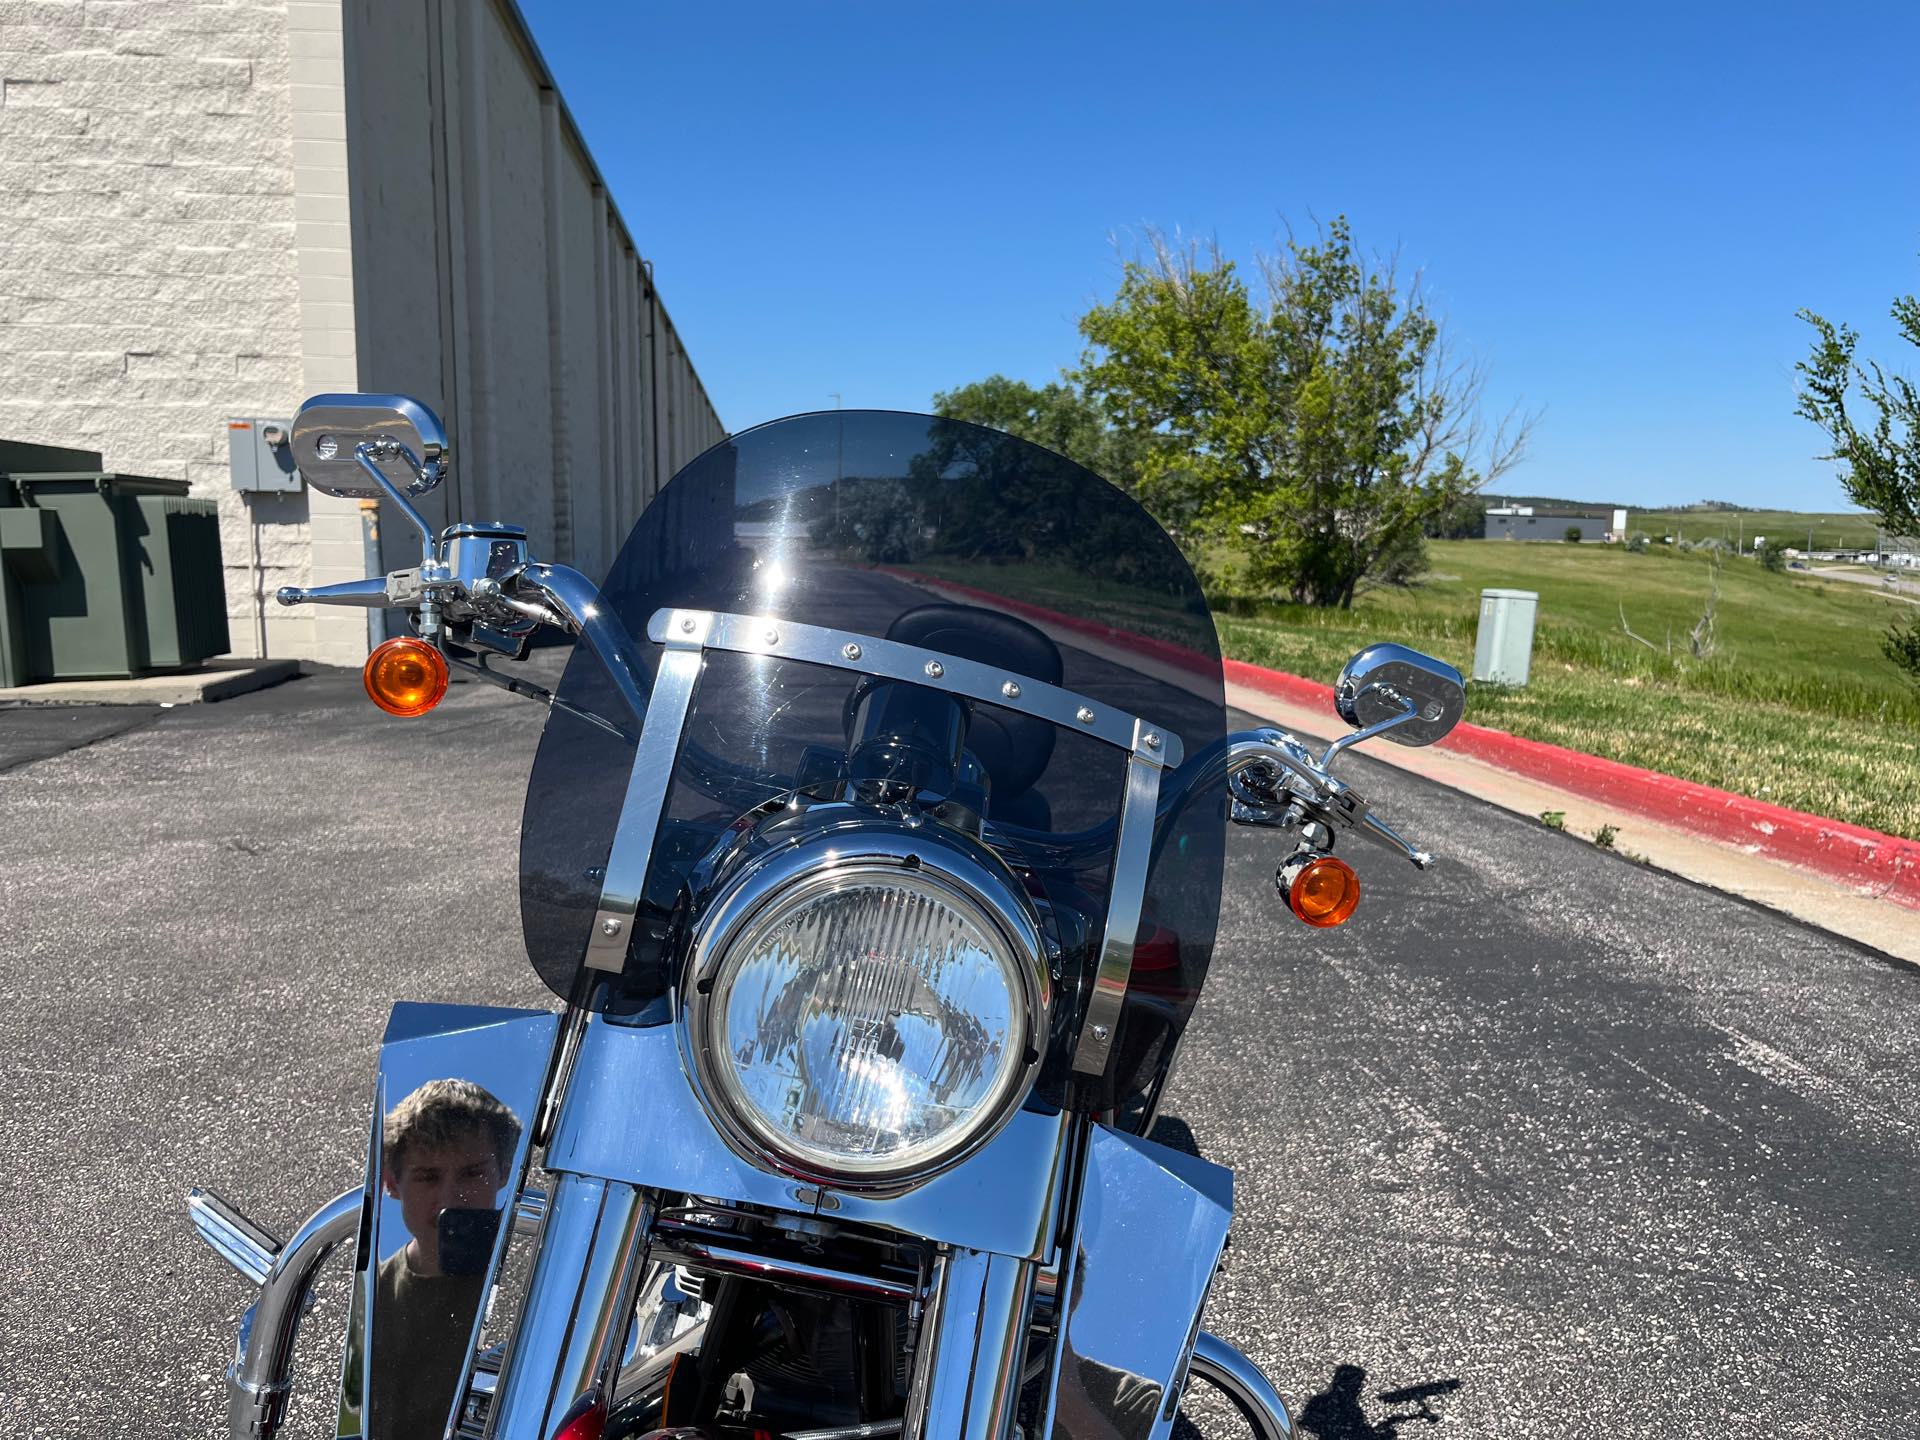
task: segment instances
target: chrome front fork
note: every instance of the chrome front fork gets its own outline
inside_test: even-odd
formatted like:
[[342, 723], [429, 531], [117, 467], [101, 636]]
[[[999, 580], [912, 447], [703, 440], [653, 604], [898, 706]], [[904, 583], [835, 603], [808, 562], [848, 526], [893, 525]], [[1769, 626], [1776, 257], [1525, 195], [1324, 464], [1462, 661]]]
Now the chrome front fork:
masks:
[[521, 1318], [503, 1362], [488, 1433], [503, 1437], [549, 1437], [582, 1409], [605, 1403], [609, 1379], [634, 1316], [653, 1208], [649, 1194], [620, 1182], [568, 1174], [559, 1177], [548, 1205], [544, 1233]]
[[907, 1440], [1003, 1440], [1011, 1433], [1016, 1412], [1039, 1266], [1037, 1262], [959, 1249], [942, 1255], [935, 1263], [933, 1289], [915, 1358], [904, 1431]]

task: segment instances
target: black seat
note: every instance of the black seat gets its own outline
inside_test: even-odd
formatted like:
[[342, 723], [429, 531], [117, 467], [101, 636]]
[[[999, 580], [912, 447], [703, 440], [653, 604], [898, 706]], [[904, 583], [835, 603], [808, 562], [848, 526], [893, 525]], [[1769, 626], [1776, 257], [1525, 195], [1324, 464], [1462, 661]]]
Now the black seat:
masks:
[[[884, 638], [997, 667], [1029, 679], [1059, 685], [1064, 670], [1059, 650], [1045, 634], [1024, 620], [979, 607], [939, 603], [918, 607], [897, 617]], [[989, 775], [994, 813], [1030, 789], [1045, 770], [1054, 746], [1054, 727], [1043, 719], [997, 706], [975, 704], [966, 744]]]

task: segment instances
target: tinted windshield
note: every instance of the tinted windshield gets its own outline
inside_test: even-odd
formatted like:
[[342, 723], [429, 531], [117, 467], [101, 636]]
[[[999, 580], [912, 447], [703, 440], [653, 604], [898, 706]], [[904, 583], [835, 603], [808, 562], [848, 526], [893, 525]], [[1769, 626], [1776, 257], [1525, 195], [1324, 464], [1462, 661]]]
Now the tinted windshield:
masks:
[[[603, 586], [603, 602], [634, 634], [648, 691], [664, 649], [644, 639], [654, 612], [669, 607], [768, 617], [914, 645], [1044, 680], [1177, 735], [1190, 758], [1224, 734], [1223, 684], [1214, 629], [1200, 588], [1171, 538], [1126, 494], [1056, 454], [992, 430], [926, 416], [838, 410], [783, 420], [737, 436], [697, 458], [666, 486], [640, 519]], [[693, 871], [753, 807], [849, 775], [849, 759], [883, 702], [896, 708], [895, 728], [938, 730], [950, 717], [921, 686], [896, 686], [887, 700], [858, 672], [775, 657], [708, 650], [684, 727], [625, 970], [593, 984], [592, 1004], [642, 1021], [664, 1018]], [[917, 786], [946, 787], [960, 816], [978, 816], [981, 837], [1003, 855], [1055, 930], [1066, 1007], [1082, 1005], [1104, 925], [1126, 751], [1012, 708], [970, 702], [957, 719], [967, 764], [918, 776]], [[633, 760], [636, 729], [595, 656], [582, 645], [572, 656], [535, 760], [523, 822], [522, 907], [529, 957], [555, 993], [586, 995], [581, 966]], [[1152, 1082], [1191, 1008], [1210, 954], [1219, 901], [1224, 800], [1209, 795], [1164, 820], [1147, 882], [1141, 940], [1114, 1067], [1115, 1105]]]

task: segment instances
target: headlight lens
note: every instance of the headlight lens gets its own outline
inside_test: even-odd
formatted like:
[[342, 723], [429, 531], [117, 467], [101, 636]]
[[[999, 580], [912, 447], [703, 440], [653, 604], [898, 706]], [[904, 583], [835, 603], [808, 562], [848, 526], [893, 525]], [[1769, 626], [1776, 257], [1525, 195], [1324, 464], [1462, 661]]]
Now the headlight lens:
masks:
[[1028, 993], [1037, 956], [1024, 954], [983, 904], [936, 875], [886, 864], [863, 864], [813, 872], [777, 891], [730, 936], [707, 973], [713, 983], [699, 1014], [701, 1067], [719, 1102], [763, 1144], [808, 1173], [880, 1179], [925, 1169], [958, 1152], [1007, 1114], [1029, 1069], [1032, 1014]]

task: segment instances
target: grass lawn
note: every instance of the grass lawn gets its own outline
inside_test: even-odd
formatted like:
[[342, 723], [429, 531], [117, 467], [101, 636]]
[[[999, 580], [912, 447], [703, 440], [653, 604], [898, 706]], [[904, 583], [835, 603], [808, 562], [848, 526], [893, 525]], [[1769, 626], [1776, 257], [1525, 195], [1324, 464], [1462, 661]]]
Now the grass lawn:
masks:
[[[1895, 834], [1920, 838], [1920, 693], [1881, 655], [1880, 638], [1892, 617], [1914, 609], [1860, 586], [1762, 570], [1756, 562], [1728, 560], [1720, 567], [1716, 654], [1701, 662], [1688, 654], [1687, 634], [1704, 607], [1711, 581], [1707, 559], [1658, 547], [1638, 556], [1616, 546], [1462, 541], [1431, 544], [1431, 573], [1415, 588], [1371, 591], [1346, 613], [1217, 596], [1221, 648], [1229, 656], [1330, 682], [1350, 654], [1373, 639], [1398, 639], [1471, 672], [1481, 588], [1531, 589], [1541, 595], [1531, 681], [1524, 690], [1470, 686], [1468, 720]], [[1033, 602], [1160, 634], [1151, 606], [1097, 577], [1051, 567], [1030, 572], [1020, 588]], [[984, 568], [949, 562], [918, 567], [964, 581]], [[1658, 650], [1635, 643], [1621, 629], [1622, 608], [1630, 626]]]

